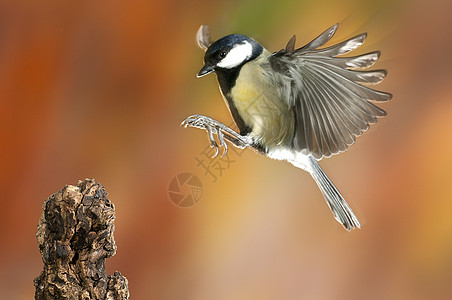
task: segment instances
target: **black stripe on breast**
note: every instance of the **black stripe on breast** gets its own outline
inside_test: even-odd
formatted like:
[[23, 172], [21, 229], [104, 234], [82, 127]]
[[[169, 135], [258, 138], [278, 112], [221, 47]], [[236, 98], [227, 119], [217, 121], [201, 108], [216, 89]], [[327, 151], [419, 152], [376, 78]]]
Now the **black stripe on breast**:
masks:
[[231, 91], [235, 84], [241, 68], [235, 68], [233, 69], [222, 69], [216, 70], [217, 75], [221, 90], [226, 99], [228, 103], [229, 109], [236, 124], [239, 129], [241, 135], [245, 135], [251, 132], [252, 128], [244, 122], [243, 118], [240, 115], [237, 109], [231, 96]]

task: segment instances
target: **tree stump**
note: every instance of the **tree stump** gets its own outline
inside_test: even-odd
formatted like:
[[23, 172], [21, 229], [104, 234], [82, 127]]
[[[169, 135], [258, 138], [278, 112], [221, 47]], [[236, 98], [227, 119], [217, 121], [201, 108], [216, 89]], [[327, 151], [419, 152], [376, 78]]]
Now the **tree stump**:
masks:
[[38, 277], [34, 279], [35, 291], [35, 299], [129, 299], [128, 280], [118, 272], [108, 276], [105, 272], [105, 259], [115, 255], [117, 249], [113, 236], [115, 215], [114, 204], [106, 198], [107, 194], [103, 186], [91, 179], [86, 179], [78, 182], [77, 186], [68, 185], [45, 200], [36, 235], [40, 251], [44, 265], [44, 269]]

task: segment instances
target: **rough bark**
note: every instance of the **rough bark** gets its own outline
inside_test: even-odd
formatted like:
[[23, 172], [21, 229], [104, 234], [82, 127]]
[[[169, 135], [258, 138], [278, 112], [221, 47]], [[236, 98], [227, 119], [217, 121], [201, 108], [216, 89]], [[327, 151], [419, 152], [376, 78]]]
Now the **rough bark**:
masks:
[[86, 179], [78, 182], [77, 186], [68, 185], [45, 200], [36, 235], [39, 247], [44, 264], [44, 268], [40, 275], [34, 280], [35, 289], [35, 299], [129, 299], [128, 280], [118, 272], [108, 276], [105, 272], [105, 259], [115, 255], [116, 247], [113, 235], [114, 229], [115, 212], [113, 203], [106, 198], [107, 194], [103, 186], [93, 180]]

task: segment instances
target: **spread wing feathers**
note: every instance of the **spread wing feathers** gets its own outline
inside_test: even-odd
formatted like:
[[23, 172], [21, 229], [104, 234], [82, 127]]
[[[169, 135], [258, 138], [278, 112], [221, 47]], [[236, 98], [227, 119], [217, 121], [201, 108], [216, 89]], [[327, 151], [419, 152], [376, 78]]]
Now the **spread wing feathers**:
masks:
[[210, 46], [211, 42], [210, 34], [210, 30], [208, 25], [201, 25], [197, 32], [196, 36], [196, 40], [199, 47], [205, 51], [206, 51], [209, 46]]
[[328, 29], [311, 42], [301, 48], [294, 50], [295, 37], [291, 39], [285, 49], [272, 54], [270, 58], [270, 64], [275, 81], [282, 98], [288, 101], [294, 112], [296, 126], [293, 141], [293, 147], [297, 150], [305, 149], [317, 159], [330, 156], [346, 150], [348, 146], [354, 143], [356, 137], [360, 135], [381, 117], [386, 115], [385, 111], [375, 105], [371, 101], [381, 102], [391, 99], [391, 94], [375, 90], [364, 85], [377, 84], [385, 78], [387, 72], [383, 70], [362, 71], [374, 64], [381, 54], [377, 51], [353, 57], [337, 57], [353, 50], [362, 45], [367, 35], [361, 34], [335, 45], [326, 48], [318, 49], [331, 39], [337, 28], [337, 24]]

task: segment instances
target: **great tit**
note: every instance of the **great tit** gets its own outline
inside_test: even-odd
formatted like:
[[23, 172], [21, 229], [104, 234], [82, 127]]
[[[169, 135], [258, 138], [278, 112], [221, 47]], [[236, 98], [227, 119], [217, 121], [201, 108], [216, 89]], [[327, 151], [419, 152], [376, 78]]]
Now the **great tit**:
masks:
[[341, 57], [363, 44], [368, 34], [364, 33], [332, 46], [320, 48], [332, 38], [338, 27], [336, 23], [303, 47], [295, 49], [295, 35], [291, 38], [284, 49], [271, 53], [256, 41], [249, 37], [239, 34], [231, 34], [211, 43], [209, 29], [206, 25], [201, 26], [197, 34], [198, 45], [205, 50], [204, 65], [197, 76], [201, 77], [213, 72], [216, 73], [222, 95], [239, 130], [239, 134], [222, 123], [202, 115], [192, 115], [183, 121], [181, 125], [199, 128], [207, 130], [211, 146], [216, 149], [215, 157], [219, 148], [214, 136], [216, 135], [225, 155], [228, 148], [226, 140], [240, 148], [250, 147], [267, 156], [274, 159], [287, 161], [311, 174], [324, 196], [336, 219], [348, 230], [361, 227], [360, 222], [340, 193], [318, 164], [318, 160], [347, 150], [348, 146], [355, 142], [355, 138], [359, 136], [381, 117], [387, 113], [373, 103], [387, 101], [393, 98], [391, 94], [371, 89], [367, 85], [380, 83], [388, 73], [384, 70], [362, 71], [374, 64], [380, 56], [379, 51], [351, 57]]

